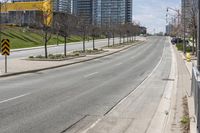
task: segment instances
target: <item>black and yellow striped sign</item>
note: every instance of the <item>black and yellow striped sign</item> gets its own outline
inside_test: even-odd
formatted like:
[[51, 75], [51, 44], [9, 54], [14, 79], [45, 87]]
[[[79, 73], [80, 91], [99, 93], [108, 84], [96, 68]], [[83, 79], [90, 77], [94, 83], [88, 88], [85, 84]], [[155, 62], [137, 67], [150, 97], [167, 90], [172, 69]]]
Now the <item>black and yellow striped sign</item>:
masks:
[[8, 55], [6, 56], [10, 55], [10, 43], [9, 39], [3, 39], [1, 42], [1, 54], [4, 55]]

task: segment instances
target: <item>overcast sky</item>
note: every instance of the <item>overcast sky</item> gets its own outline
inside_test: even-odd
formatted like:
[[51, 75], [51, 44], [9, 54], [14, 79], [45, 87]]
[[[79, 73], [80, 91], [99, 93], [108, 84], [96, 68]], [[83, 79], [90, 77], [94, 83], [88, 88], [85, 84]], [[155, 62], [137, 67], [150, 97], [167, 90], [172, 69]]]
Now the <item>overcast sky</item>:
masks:
[[[153, 33], [155, 28], [155, 32], [159, 32], [160, 31], [165, 32], [166, 18], [166, 8], [169, 7], [175, 8], [178, 9], [180, 8], [180, 4], [181, 0], [133, 0], [133, 17], [134, 21], [140, 22], [140, 23], [148, 28], [148, 32]], [[172, 14], [175, 12], [171, 12]]]

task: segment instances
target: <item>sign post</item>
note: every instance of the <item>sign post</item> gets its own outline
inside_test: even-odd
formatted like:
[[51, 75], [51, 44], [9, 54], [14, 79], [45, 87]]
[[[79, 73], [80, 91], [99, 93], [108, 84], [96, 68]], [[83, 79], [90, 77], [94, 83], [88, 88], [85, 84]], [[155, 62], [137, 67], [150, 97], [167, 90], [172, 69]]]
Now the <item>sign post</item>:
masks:
[[5, 56], [5, 73], [7, 73], [7, 56], [11, 55], [10, 54], [10, 43], [9, 39], [3, 39], [1, 42], [1, 54]]

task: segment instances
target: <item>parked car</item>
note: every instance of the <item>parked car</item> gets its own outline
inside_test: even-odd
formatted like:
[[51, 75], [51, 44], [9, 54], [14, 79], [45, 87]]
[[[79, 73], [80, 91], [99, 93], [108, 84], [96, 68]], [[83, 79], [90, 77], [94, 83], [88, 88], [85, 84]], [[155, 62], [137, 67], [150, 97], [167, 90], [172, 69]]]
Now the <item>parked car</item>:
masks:
[[171, 43], [175, 45], [175, 44], [179, 43], [183, 43], [183, 40], [180, 38], [172, 38]]

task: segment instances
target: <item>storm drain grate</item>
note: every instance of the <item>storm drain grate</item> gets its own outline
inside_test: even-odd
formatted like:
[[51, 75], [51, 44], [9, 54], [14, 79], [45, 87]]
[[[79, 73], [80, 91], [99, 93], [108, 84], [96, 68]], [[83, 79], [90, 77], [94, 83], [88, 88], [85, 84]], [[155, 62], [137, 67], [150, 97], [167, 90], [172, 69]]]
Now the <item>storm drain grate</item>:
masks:
[[168, 81], [175, 81], [175, 79], [165, 78], [161, 80]]

